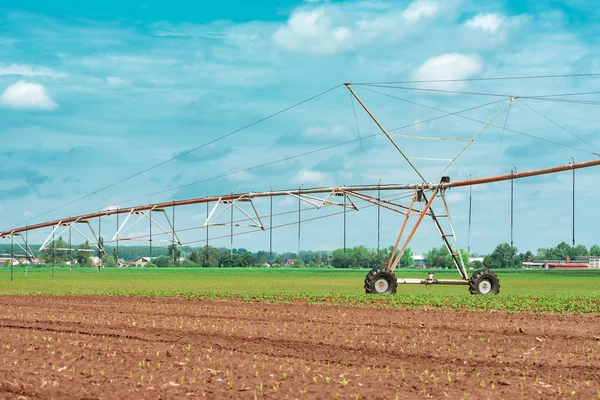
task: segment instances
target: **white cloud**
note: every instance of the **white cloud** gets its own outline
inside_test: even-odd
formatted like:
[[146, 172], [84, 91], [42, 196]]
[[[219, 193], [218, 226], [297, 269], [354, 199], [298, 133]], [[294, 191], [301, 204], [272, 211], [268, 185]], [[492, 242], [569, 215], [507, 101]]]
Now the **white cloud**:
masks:
[[[413, 75], [414, 80], [423, 81], [453, 79], [466, 79], [478, 73], [483, 69], [483, 65], [478, 56], [455, 53], [448, 53], [440, 56], [429, 58], [425, 63], [421, 65]], [[435, 88], [459, 88], [463, 84], [459, 82], [448, 82], [442, 85], [436, 85]]]
[[331, 54], [348, 48], [352, 46], [352, 33], [349, 28], [342, 26], [334, 26], [331, 19], [325, 12], [324, 8], [309, 11], [299, 10], [294, 12], [290, 17], [286, 25], [278, 29], [274, 35], [274, 40], [282, 47], [288, 50], [299, 50], [317, 54]]
[[0, 67], [0, 75], [6, 75], [35, 76], [40, 76], [54, 78], [59, 78], [66, 77], [67, 74], [60, 72], [54, 70], [46, 67], [40, 67], [28, 65], [18, 64], [4, 65], [3, 63]]
[[504, 17], [498, 13], [484, 14], [479, 13], [464, 23], [467, 27], [476, 29], [478, 28], [486, 31], [493, 32], [497, 30], [504, 21]]
[[294, 179], [295, 182], [303, 184], [324, 184], [327, 179], [327, 175], [321, 172], [307, 169], [302, 169], [297, 174]]
[[47, 92], [46, 88], [42, 84], [31, 83], [24, 81], [18, 81], [18, 82], [6, 88], [0, 97], [0, 104], [7, 108], [27, 110], [25, 109], [36, 110], [54, 110], [59, 106], [52, 99]]
[[418, 0], [411, 3], [407, 9], [402, 13], [403, 18], [408, 22], [412, 23], [424, 18], [433, 17], [438, 11], [438, 5], [433, 2], [425, 0]]
[[335, 4], [327, 2], [318, 6], [305, 5], [293, 11], [287, 22], [273, 33], [273, 39], [278, 46], [289, 51], [296, 51], [309, 54], [328, 55], [348, 51], [374, 43], [383, 46], [403, 37], [420, 26], [416, 22], [430, 18], [440, 13], [440, 8], [436, 2], [425, 0], [418, 0], [413, 2], [406, 8], [402, 8], [395, 4], [386, 5], [369, 2], [350, 2]]
[[117, 77], [109, 76], [105, 78], [106, 82], [111, 86], [117, 87], [125, 85], [127, 82]]

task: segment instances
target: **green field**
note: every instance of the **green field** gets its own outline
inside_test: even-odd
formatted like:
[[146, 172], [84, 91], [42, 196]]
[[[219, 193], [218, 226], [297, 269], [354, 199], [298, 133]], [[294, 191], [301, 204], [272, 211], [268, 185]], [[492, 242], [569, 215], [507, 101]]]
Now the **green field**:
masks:
[[[256, 268], [232, 269], [115, 269], [98, 271], [94, 269], [74, 269], [56, 268], [53, 277], [50, 269], [29, 269], [27, 278], [23, 267], [14, 268], [12, 283], [8, 269], [0, 270], [0, 294], [89, 294], [163, 296], [175, 296], [193, 299], [200, 298], [236, 299], [269, 302], [303, 301], [313, 303], [394, 307], [433, 307], [467, 309], [501, 309], [511, 311], [523, 311], [600, 314], [600, 271], [497, 271], [501, 285], [501, 294], [497, 296], [475, 296], [468, 294], [467, 286], [440, 286], [406, 285], [400, 286], [396, 295], [390, 296], [365, 295], [362, 286], [367, 270], [297, 269], [260, 269]], [[424, 278], [427, 272], [412, 270], [396, 270], [397, 277]], [[456, 271], [436, 271], [436, 278], [458, 278]]]

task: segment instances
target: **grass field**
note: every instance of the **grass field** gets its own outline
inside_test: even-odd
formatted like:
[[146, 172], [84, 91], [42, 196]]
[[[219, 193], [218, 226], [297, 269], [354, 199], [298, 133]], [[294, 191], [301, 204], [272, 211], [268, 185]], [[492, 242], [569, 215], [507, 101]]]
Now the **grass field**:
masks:
[[[345, 305], [360, 305], [473, 309], [502, 309], [512, 311], [526, 311], [572, 313], [591, 313], [600, 314], [600, 271], [498, 271], [501, 284], [501, 294], [497, 296], [469, 296], [467, 286], [438, 286], [408, 285], [400, 286], [397, 294], [393, 296], [365, 295], [362, 286], [366, 270], [298, 269], [120, 269], [98, 271], [94, 269], [55, 269], [53, 278], [50, 269], [29, 269], [27, 278], [24, 268], [14, 268], [12, 283], [9, 270], [3, 269], [0, 273], [0, 294], [105, 294], [109, 295], [174, 296], [190, 298], [232, 298], [270, 302], [300, 301]], [[425, 277], [426, 271], [397, 270], [396, 276], [413, 278]], [[436, 278], [457, 278], [456, 271], [437, 271]]]

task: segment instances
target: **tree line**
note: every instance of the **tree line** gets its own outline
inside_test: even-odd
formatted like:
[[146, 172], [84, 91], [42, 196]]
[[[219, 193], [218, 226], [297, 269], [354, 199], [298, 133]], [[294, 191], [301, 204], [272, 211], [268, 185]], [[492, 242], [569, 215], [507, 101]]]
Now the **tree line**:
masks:
[[[298, 254], [293, 252], [273, 253], [264, 250], [253, 252], [243, 248], [231, 249], [208, 246], [197, 247], [170, 245], [166, 247], [159, 247], [152, 250], [152, 260], [145, 266], [162, 268], [173, 267], [219, 267], [226, 268], [259, 266], [300, 268], [304, 267], [317, 268], [321, 267], [344, 268], [367, 268], [382, 267], [386, 265], [393, 251], [392, 247], [376, 249], [359, 246], [331, 251], [302, 251]], [[45, 250], [39, 252], [40, 245], [31, 246], [32, 250], [38, 254], [42, 264], [70, 264], [80, 266], [92, 266], [91, 257], [95, 256], [101, 258], [103, 267], [117, 267], [117, 260], [123, 260], [127, 263], [135, 261], [142, 257], [149, 257], [149, 247], [135, 246], [121, 246], [118, 253], [116, 246], [103, 246], [105, 252], [101, 253], [87, 242], [71, 249], [66, 241], [61, 237], [50, 243]], [[519, 253], [517, 248], [507, 243], [499, 244], [492, 253], [484, 257], [483, 264], [477, 261], [472, 264], [472, 268], [485, 267], [494, 269], [503, 268], [520, 268], [523, 262], [530, 262], [552, 260], [564, 260], [568, 257], [573, 260], [583, 256], [600, 256], [600, 246], [594, 245], [589, 248], [583, 245], [572, 246], [563, 242], [554, 247], [541, 248], [534, 254], [530, 251]], [[442, 246], [432, 248], [424, 254], [424, 264], [431, 268], [454, 268], [452, 258], [447, 249]], [[409, 247], [401, 258], [398, 267], [409, 268], [414, 266], [413, 253]], [[3, 243], [0, 247], [0, 254], [10, 254], [11, 246]], [[461, 250], [462, 259], [467, 264], [470, 256], [467, 251]]]

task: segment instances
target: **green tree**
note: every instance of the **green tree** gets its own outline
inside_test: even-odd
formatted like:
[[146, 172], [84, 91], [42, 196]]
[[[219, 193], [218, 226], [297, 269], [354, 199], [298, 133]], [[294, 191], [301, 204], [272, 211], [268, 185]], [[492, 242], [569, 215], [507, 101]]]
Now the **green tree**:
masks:
[[240, 255], [240, 262], [242, 267], [251, 267], [255, 264], [256, 260], [254, 256], [251, 253], [247, 252]]
[[600, 256], [600, 246], [596, 245], [594, 245], [590, 247], [589, 254], [591, 256], [597, 257]]
[[179, 261], [180, 256], [181, 258], [181, 251], [180, 247], [176, 244], [172, 244], [168, 246], [168, 255], [170, 258], [173, 264], [177, 264]]
[[519, 256], [522, 262], [531, 262], [534, 260], [534, 256], [531, 251], [526, 251], [528, 252], [519, 254]]
[[200, 266], [205, 267], [219, 267], [221, 262], [222, 254], [217, 248], [210, 246], [205, 246], [199, 251], [198, 256], [198, 260], [191, 260], [197, 262]]
[[83, 244], [78, 246], [75, 255], [75, 259], [78, 265], [81, 266], [88, 266], [89, 263], [90, 265], [90, 255], [91, 253], [89, 252], [90, 248], [89, 244], [87, 241]]
[[517, 248], [507, 243], [502, 243], [497, 246], [493, 253], [484, 258], [484, 266], [491, 269], [506, 268], [522, 268], [522, 262], [520, 258], [517, 254], [518, 251]]
[[399, 267], [404, 268], [408, 268], [413, 267], [414, 263], [412, 250], [410, 248], [406, 248], [401, 258], [399, 263]]
[[157, 267], [162, 268], [167, 268], [172, 266], [172, 258], [168, 256], [161, 256], [156, 259], [153, 262]]
[[103, 255], [102, 258], [102, 265], [106, 268], [116, 268], [117, 266], [117, 265], [113, 257], [107, 255]]
[[[468, 268], [470, 255], [468, 251], [464, 249], [460, 249], [460, 254], [465, 267]], [[447, 253], [448, 253], [447, 257], [447, 261], [450, 266], [449, 268], [455, 268], [454, 262], [453, 261], [451, 256], [448, 251]]]
[[221, 259], [220, 266], [224, 268], [231, 268], [242, 267], [242, 261], [240, 256], [236, 254], [232, 255], [228, 253], [223, 253]]
[[426, 253], [425, 257], [427, 261], [427, 265], [430, 267], [439, 268], [452, 268], [453, 266], [452, 260], [448, 251], [445, 246], [433, 248]]
[[46, 248], [42, 251], [40, 257], [42, 262], [49, 264], [54, 262], [58, 263], [62, 263], [66, 262], [69, 258], [69, 251], [63, 249], [68, 249], [69, 245], [60, 237], [55, 240], [48, 243]]

